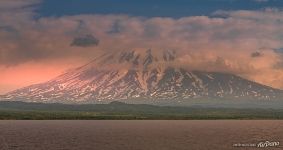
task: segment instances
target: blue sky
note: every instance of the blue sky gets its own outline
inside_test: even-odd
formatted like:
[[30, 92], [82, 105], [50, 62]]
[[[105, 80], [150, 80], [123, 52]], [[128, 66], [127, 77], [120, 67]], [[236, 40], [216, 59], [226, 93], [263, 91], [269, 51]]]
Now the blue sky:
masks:
[[205, 15], [209, 15], [214, 12], [218, 10], [255, 10], [262, 9], [268, 7], [272, 7], [281, 8], [283, 5], [283, 0], [139, 0], [75, 0], [44, 0], [40, 7], [38, 11], [41, 16], [62, 16], [66, 15], [89, 14], [126, 14], [132, 16], [159, 17], [169, 17], [178, 18], [188, 16]]

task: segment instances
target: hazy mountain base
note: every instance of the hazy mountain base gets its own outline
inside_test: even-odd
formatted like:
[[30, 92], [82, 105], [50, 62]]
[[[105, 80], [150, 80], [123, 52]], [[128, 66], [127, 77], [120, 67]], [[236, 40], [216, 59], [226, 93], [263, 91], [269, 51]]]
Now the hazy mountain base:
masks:
[[220, 108], [212, 107], [201, 107], [196, 105], [189, 107], [167, 106], [157, 106], [142, 104], [129, 104], [118, 102], [112, 102], [109, 104], [89, 104], [79, 105], [57, 104], [28, 103], [20, 102], [10, 102], [4, 101], [0, 103], [0, 119], [5, 120], [194, 120], [194, 119], [198, 120], [205, 119], [209, 120], [214, 119], [283, 119], [283, 109], [261, 108], [232, 108], [218, 107]]
[[[117, 101], [129, 104], [143, 104], [159, 106], [163, 106], [184, 107], [194, 107], [215, 108], [262, 108], [283, 109], [283, 101], [278, 99], [265, 100], [251, 99], [229, 98], [231, 99], [223, 98], [203, 98], [181, 99], [150, 99], [134, 98], [130, 98], [132, 99], [111, 100], [107, 100], [107, 99], [99, 101], [100, 100], [95, 100], [78, 101], [75, 103], [72, 101], [53, 100], [51, 99], [47, 102], [45, 102], [50, 104], [54, 103], [72, 105], [86, 105], [91, 104], [89, 105], [102, 104], [108, 104], [114, 101]], [[28, 103], [42, 103], [25, 99], [21, 99], [1, 100], [1, 98], [0, 97], [0, 102], [3, 101], [25, 102]]]
[[[141, 100], [143, 99], [117, 100], [128, 104], [145, 104], [161, 106], [185, 107], [192, 107], [213, 108], [240, 108], [240, 109], [244, 108], [248, 109], [252, 108], [275, 109], [283, 109], [283, 101], [281, 100], [266, 100], [248, 99], [250, 100], [244, 99], [233, 99], [205, 98], [193, 98], [195, 99], [183, 100], [174, 99], [170, 100]], [[111, 103], [111, 101], [101, 103]]]

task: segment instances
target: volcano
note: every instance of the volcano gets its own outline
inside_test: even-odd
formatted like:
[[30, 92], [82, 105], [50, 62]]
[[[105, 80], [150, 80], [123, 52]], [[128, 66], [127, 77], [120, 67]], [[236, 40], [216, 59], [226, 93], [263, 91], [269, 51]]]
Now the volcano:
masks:
[[135, 102], [140, 101], [153, 103], [157, 103], [168, 100], [172, 102], [180, 102], [189, 101], [193, 99], [230, 99], [234, 100], [241, 99], [266, 100], [279, 99], [282, 95], [282, 91], [248, 80], [233, 74], [217, 72], [192, 71], [173, 64], [176, 62], [177, 56], [175, 51], [166, 50], [161, 53], [157, 53], [149, 49], [145, 51], [120, 51], [115, 53], [107, 54], [98, 57], [86, 65], [70, 70], [63, 74], [47, 82], [33, 85], [10, 92], [3, 96], [2, 99], [7, 100], [20, 100], [28, 102], [38, 102], [51, 103], [55, 102], [64, 103], [107, 103], [118, 100], [123, 101], [130, 101]]

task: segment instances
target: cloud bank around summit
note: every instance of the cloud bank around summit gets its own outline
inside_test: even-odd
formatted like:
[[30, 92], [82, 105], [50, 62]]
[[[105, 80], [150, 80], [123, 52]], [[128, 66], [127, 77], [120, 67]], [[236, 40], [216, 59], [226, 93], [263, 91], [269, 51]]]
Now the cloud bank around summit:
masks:
[[[96, 14], [65, 16], [57, 17], [38, 17], [34, 10], [41, 1], [37, 0], [1, 0], [0, 5], [0, 71], [3, 72], [0, 76], [0, 88], [4, 89], [12, 81], [6, 75], [22, 70], [29, 68], [30, 74], [37, 74], [42, 67], [51, 67], [52, 64], [56, 64], [50, 76], [45, 76], [33, 82], [42, 81], [59, 74], [64, 70], [71, 65], [78, 66], [106, 52], [110, 53], [120, 50], [126, 50], [151, 49], [155, 51], [170, 49], [177, 52], [179, 65], [192, 70], [216, 71], [229, 72], [271, 86], [279, 88], [283, 88], [283, 67], [280, 67], [283, 62], [282, 53], [275, 50], [282, 49], [283, 45], [283, 11], [276, 8], [268, 8], [260, 10], [250, 10], [218, 11], [208, 16], [192, 16], [179, 18], [161, 17], [143, 17], [124, 15], [100, 15]], [[15, 82], [10, 85], [10, 88], [2, 91], [7, 91], [16, 87], [26, 85], [28, 82], [23, 80], [21, 84]], [[31, 67], [38, 65], [42, 65], [39, 67]]]

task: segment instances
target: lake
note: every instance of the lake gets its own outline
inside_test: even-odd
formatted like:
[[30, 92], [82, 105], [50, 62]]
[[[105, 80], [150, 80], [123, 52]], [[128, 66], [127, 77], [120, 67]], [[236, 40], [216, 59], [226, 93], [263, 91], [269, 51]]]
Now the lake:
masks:
[[[246, 120], [219, 120], [215, 121], [209, 120], [199, 121], [195, 120], [181, 121], [170, 121], [0, 121], [0, 150], [219, 150], [224, 149], [226, 150], [259, 149], [254, 146], [260, 142], [280, 142], [280, 146], [270, 147], [266, 149], [283, 149], [283, 121], [261, 120], [252, 121]], [[243, 145], [236, 145], [238, 144], [245, 144]]]

